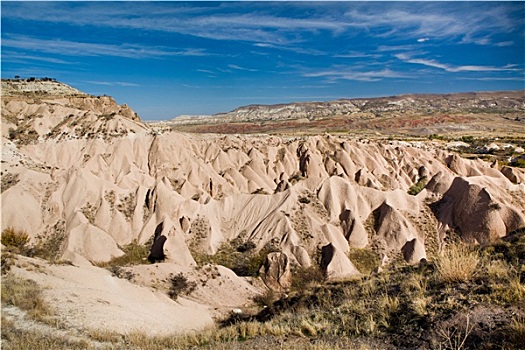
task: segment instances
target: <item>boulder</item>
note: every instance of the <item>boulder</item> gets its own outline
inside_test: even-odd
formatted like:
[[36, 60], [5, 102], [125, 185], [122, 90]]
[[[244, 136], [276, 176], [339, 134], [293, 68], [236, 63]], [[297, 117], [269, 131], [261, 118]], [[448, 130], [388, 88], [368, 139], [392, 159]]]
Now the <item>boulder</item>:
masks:
[[292, 286], [292, 274], [290, 268], [290, 261], [286, 253], [280, 252], [274, 252], [269, 254], [259, 272], [262, 279], [268, 288], [275, 291], [286, 291]]

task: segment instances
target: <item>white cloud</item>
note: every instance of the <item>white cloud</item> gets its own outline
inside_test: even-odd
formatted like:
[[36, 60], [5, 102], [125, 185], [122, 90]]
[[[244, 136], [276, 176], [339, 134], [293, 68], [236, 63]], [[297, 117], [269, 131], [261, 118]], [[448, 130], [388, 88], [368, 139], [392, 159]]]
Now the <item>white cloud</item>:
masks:
[[418, 64], [440, 69], [444, 70], [448, 72], [484, 72], [507, 71], [516, 71], [520, 70], [513, 65], [507, 65], [503, 67], [484, 66], [472, 65], [466, 65], [456, 66], [444, 63], [441, 63], [435, 60], [428, 59], [414, 58], [406, 54], [396, 54], [395, 57], [405, 62], [414, 64]]
[[421, 38], [417, 39], [417, 42], [422, 43], [423, 43], [430, 40], [428, 37], [423, 37], [425, 38]]
[[202, 56], [206, 55], [205, 51], [201, 49], [188, 49], [177, 51], [164, 47], [153, 47], [131, 44], [123, 44], [117, 45], [81, 42], [55, 39], [43, 39], [27, 36], [10, 34], [6, 34], [2, 41], [2, 46], [6, 47], [53, 54], [57, 54], [69, 56], [112, 56], [132, 58], [147, 58], [169, 56]]
[[494, 44], [495, 46], [499, 47], [503, 47], [510, 46], [514, 45], [514, 42], [512, 41], [506, 41], [502, 42], [498, 42]]
[[379, 54], [373, 54], [362, 52], [352, 51], [354, 52], [351, 52], [340, 54], [333, 55], [333, 57], [338, 58], [378, 58], [382, 56]]

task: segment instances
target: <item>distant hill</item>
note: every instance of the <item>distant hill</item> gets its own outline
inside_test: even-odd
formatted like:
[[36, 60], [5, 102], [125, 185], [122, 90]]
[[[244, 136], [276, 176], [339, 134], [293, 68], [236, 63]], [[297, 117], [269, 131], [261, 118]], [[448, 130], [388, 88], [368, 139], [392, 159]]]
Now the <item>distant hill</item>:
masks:
[[173, 119], [170, 123], [175, 129], [183, 131], [227, 133], [290, 132], [330, 132], [367, 131], [391, 133], [407, 133], [420, 134], [445, 133], [456, 131], [493, 131], [498, 129], [502, 132], [525, 132], [525, 91], [479, 92], [448, 94], [416, 94], [374, 98], [344, 99], [327, 102], [307, 102], [271, 105], [252, 105], [241, 107], [229, 112], [206, 117], [182, 117]]

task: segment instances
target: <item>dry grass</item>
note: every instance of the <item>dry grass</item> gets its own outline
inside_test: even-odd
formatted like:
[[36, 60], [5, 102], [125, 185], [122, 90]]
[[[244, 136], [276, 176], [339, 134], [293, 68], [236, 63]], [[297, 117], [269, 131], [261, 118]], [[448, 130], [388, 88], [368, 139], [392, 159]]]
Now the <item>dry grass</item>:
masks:
[[70, 350], [83, 349], [90, 349], [95, 347], [90, 346], [89, 341], [82, 339], [75, 339], [57, 335], [52, 333], [39, 331], [34, 329], [20, 329], [15, 327], [14, 323], [8, 320], [2, 316], [1, 326], [2, 336], [2, 349], [9, 350], [61, 350], [66, 349]]
[[365, 274], [369, 274], [373, 272], [381, 263], [379, 255], [373, 251], [369, 248], [365, 248], [361, 249], [357, 248], [350, 248], [348, 255], [350, 260], [361, 273]]
[[[505, 310], [522, 307], [525, 296], [525, 287], [520, 280], [520, 263], [513, 254], [507, 255], [504, 260], [497, 254], [486, 254], [485, 250], [474, 251], [463, 245], [450, 245], [442, 257], [421, 266], [387, 266], [382, 273], [363, 276], [359, 279], [331, 282], [311, 278], [307, 269], [291, 291], [286, 295], [265, 295], [260, 299], [261, 313], [226, 320], [214, 328], [186, 335], [152, 336], [142, 332], [131, 332], [122, 336], [110, 331], [98, 330], [88, 333], [90, 345], [97, 341], [102, 347], [138, 349], [238, 349], [267, 348], [296, 349], [356, 349], [362, 340], [370, 348], [430, 348], [453, 349], [480, 348], [473, 341], [480, 333], [479, 327], [473, 329], [471, 325], [458, 327], [453, 321], [456, 316], [471, 312], [478, 305], [482, 304], [496, 310]], [[525, 329], [522, 312], [513, 318], [509, 315], [495, 330], [480, 330], [483, 337], [492, 336], [496, 331], [506, 335], [505, 346], [510, 349], [518, 349], [524, 338]], [[464, 267], [458, 260], [469, 260], [470, 272], [465, 274]], [[74, 344], [62, 348], [76, 348]]]
[[42, 297], [42, 291], [36, 282], [11, 275], [2, 278], [1, 293], [1, 298], [2, 304], [15, 306], [27, 312], [29, 316], [37, 320], [44, 320], [46, 317], [51, 315], [51, 310]]
[[438, 258], [436, 262], [436, 277], [441, 281], [447, 283], [463, 281], [467, 281], [471, 279], [476, 271], [480, 262], [480, 258], [478, 253], [470, 249], [467, 245], [461, 244], [449, 245], [443, 255]]
[[467, 344], [467, 340], [469, 336], [473, 329], [473, 325], [471, 324], [468, 315], [466, 319], [465, 329], [451, 328], [440, 329], [439, 333], [442, 339], [439, 345], [439, 349], [443, 349], [458, 350], [469, 348]]
[[509, 338], [510, 344], [509, 344], [511, 349], [518, 349], [525, 344], [525, 317], [521, 316], [523, 317], [518, 317], [511, 321], [511, 322], [507, 327], [507, 333]]

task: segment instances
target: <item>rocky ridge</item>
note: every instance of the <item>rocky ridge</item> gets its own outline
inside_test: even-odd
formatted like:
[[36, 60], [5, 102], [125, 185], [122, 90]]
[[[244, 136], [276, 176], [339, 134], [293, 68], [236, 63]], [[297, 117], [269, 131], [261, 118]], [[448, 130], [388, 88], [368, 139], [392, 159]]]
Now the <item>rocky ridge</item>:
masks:
[[104, 138], [143, 132], [148, 129], [133, 110], [126, 105], [119, 106], [114, 99], [108, 96], [91, 96], [65, 84], [51, 80], [43, 80], [37, 79], [32, 81], [26, 80], [2, 80], [2, 100], [1, 104], [2, 116], [2, 135], [16, 142], [29, 143], [39, 140], [49, 139], [62, 140], [68, 138]]
[[391, 135], [423, 135], [456, 133], [462, 135], [488, 133], [506, 135], [520, 135], [525, 129], [525, 95], [523, 91], [510, 91], [506, 92], [488, 92], [462, 93], [443, 95], [409, 95], [364, 99], [345, 99], [328, 102], [308, 102], [273, 105], [252, 105], [239, 108], [227, 113], [222, 113], [206, 117], [182, 116], [163, 123], [163, 127], [171, 126], [174, 130], [187, 132], [210, 133], [268, 133], [277, 134], [296, 133], [316, 134], [322, 132], [363, 134], [368, 135], [377, 133]]
[[251, 105], [238, 108], [230, 112], [215, 114], [211, 116], [181, 116], [170, 121], [175, 124], [210, 123], [219, 121], [228, 122], [251, 121], [256, 122], [274, 120], [305, 119], [312, 120], [345, 115], [366, 114], [374, 116], [380, 116], [385, 113], [429, 113], [440, 112], [455, 113], [468, 111], [509, 113], [516, 112], [521, 113], [525, 112], [525, 95], [523, 91], [510, 91], [506, 92], [483, 92], [448, 94], [440, 94], [403, 95], [388, 97], [348, 99], [344, 99], [327, 102], [309, 102], [269, 105]]

